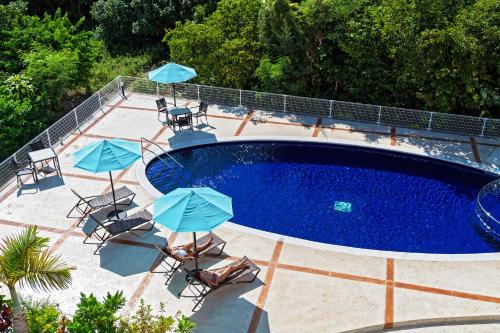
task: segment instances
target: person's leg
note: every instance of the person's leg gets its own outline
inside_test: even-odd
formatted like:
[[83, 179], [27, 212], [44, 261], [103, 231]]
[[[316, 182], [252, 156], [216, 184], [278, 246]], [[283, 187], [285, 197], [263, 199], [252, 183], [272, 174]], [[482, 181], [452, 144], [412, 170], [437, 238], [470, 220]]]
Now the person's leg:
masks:
[[207, 240], [207, 241], [201, 244], [197, 244], [197, 251], [200, 252], [209, 247], [211, 244], [213, 240], [213, 238], [210, 234], [210, 236]]

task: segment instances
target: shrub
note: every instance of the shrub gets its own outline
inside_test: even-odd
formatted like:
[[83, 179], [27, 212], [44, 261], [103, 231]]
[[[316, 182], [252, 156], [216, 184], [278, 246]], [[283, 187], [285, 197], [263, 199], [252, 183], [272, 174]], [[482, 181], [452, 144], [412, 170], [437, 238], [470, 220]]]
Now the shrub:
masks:
[[138, 310], [136, 312], [131, 318], [121, 318], [118, 331], [120, 333], [164, 333], [168, 332], [189, 333], [196, 327], [196, 324], [186, 317], [178, 313], [176, 317], [165, 315], [165, 307], [163, 303], [160, 304], [159, 314], [154, 315], [151, 305], [146, 305], [141, 298]]
[[30, 298], [31, 299], [23, 299], [22, 302], [26, 319], [28, 323], [30, 333], [51, 333], [56, 331], [59, 325], [61, 314], [56, 304], [53, 303], [47, 300], [36, 301]]
[[80, 302], [73, 318], [72, 322], [68, 324], [68, 330], [73, 333], [86, 333], [91, 332], [108, 333], [112, 333], [116, 332], [115, 324], [118, 320], [117, 313], [125, 304], [125, 297], [123, 296], [123, 292], [120, 291], [113, 294], [108, 293], [104, 300], [100, 302], [92, 293], [88, 296], [82, 293], [80, 297]]

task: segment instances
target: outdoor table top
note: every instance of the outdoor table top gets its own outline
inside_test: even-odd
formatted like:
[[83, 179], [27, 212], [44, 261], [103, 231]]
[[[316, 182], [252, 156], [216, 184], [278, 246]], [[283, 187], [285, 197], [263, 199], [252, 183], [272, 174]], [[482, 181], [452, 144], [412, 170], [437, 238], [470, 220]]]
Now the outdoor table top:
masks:
[[29, 152], [28, 155], [30, 159], [33, 163], [56, 158], [57, 156], [52, 148], [47, 148], [43, 149]]
[[192, 113], [192, 112], [189, 108], [183, 107], [175, 107], [177, 108], [173, 108], [168, 111], [172, 116], [176, 116], [188, 114]]

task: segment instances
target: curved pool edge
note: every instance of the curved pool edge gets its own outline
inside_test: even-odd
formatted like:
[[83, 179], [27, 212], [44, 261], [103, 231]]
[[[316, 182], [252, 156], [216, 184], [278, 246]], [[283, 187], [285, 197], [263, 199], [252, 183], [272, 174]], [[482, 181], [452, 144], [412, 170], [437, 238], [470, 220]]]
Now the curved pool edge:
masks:
[[[344, 246], [311, 241], [240, 225], [234, 222], [227, 222], [223, 226], [234, 230], [274, 240], [283, 240], [288, 243], [316, 249], [355, 255], [412, 260], [437, 261], [487, 261], [500, 260], [500, 252], [492, 253], [456, 254], [439, 254], [385, 251]], [[229, 142], [268, 141], [301, 142], [325, 143], [375, 149], [390, 152], [396, 152], [439, 160], [464, 166], [492, 173], [500, 176], [500, 170], [490, 168], [487, 166], [472, 161], [468, 162], [452, 158], [445, 158], [412, 151], [403, 147], [379, 147], [364, 143], [356, 143], [346, 140], [333, 140], [325, 138], [316, 138], [281, 136], [246, 136], [244, 137], [221, 137], [214, 139], [208, 139], [188, 141], [181, 144], [176, 145], [175, 148], [170, 147], [165, 151], [172, 152], [181, 149], [212, 144]], [[135, 164], [135, 171], [136, 177], [141, 187], [155, 199], [163, 195], [148, 180], [146, 174], [146, 168], [149, 162], [156, 157], [153, 156], [142, 163]]]

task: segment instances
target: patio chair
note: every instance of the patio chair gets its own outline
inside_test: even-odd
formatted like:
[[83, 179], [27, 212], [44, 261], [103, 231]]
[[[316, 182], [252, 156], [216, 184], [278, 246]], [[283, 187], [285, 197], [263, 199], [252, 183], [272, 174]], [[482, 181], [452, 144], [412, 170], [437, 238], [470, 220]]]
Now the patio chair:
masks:
[[[247, 259], [248, 265], [247, 267], [234, 272], [228, 276], [225, 280], [215, 287], [205, 282], [199, 278], [199, 271], [190, 270], [184, 269], [186, 273], [186, 279], [188, 282], [184, 288], [178, 293], [179, 298], [188, 286], [193, 287], [191, 289], [194, 295], [184, 296], [182, 297], [190, 297], [195, 299], [198, 299], [192, 309], [193, 312], [207, 295], [225, 286], [240, 283], [250, 283], [255, 280], [261, 269], [254, 263], [251, 260]], [[252, 277], [249, 280], [244, 278], [248, 276]], [[223, 267], [228, 267], [232, 264]]]
[[16, 175], [16, 183], [18, 188], [22, 187], [23, 183], [23, 179], [22, 181], [23, 176], [27, 176], [31, 175], [32, 179], [33, 177], [33, 182], [36, 183], [35, 173], [34, 169], [28, 166], [24, 167], [20, 167], [22, 166], [17, 162], [15, 158], [13, 157], [10, 162], [11, 166], [14, 171]]
[[166, 98], [156, 99], [156, 103], [158, 111], [158, 119], [160, 119], [160, 114], [163, 113], [165, 114], [167, 124], [169, 121], [168, 113], [169, 115], [167, 103], [165, 99]]
[[176, 123], [179, 129], [182, 129], [183, 127], [187, 127], [192, 130], [193, 129], [192, 118], [192, 117], [189, 113], [188, 115], [182, 116], [177, 117]]
[[[86, 237], [82, 243], [88, 244], [87, 239], [93, 236], [99, 241], [97, 249], [94, 252], [94, 256], [98, 253], [101, 247], [114, 238], [128, 232], [141, 231], [151, 231], [155, 224], [154, 220], [152, 224], [149, 228], [137, 228], [137, 227], [146, 223], [152, 221], [152, 214], [145, 209], [144, 209], [132, 215], [120, 220], [114, 220], [107, 224], [100, 221], [91, 214], [89, 220], [93, 220], [95, 224], [89, 222], [89, 227], [83, 230], [86, 235]], [[100, 236], [98, 233], [99, 230], [105, 230]]]
[[208, 122], [207, 113], [209, 104], [205, 102], [201, 101], [199, 105], [192, 108], [190, 109], [194, 109], [198, 108], [198, 111], [192, 113], [192, 116], [197, 119], [196, 120], [197, 124], [199, 123], [199, 118], [201, 117], [205, 117], [207, 124]]
[[[188, 263], [194, 260], [193, 258], [185, 258], [177, 256], [177, 255], [171, 251], [177, 247], [172, 248], [168, 247], [162, 248], [155, 244], [155, 248], [160, 252], [158, 257], [149, 270], [152, 272], [160, 265], [166, 265], [166, 267], [164, 266], [168, 270], [164, 272], [167, 277], [166, 284], [168, 283], [174, 274], [179, 268]], [[226, 242], [216, 235], [212, 233], [210, 233], [198, 239], [197, 240], [196, 244], [205, 244], [211, 236], [212, 240], [209, 246], [203, 250], [198, 252], [198, 258], [202, 257], [212, 250], [220, 247], [219, 253], [215, 254], [217, 256], [221, 255], [226, 245]], [[169, 263], [170, 260], [173, 263]]]
[[31, 143], [30, 142], [29, 146], [31, 150], [31, 151], [35, 151], [40, 150], [47, 148], [43, 142], [42, 140], [38, 140]]
[[[113, 199], [113, 195], [112, 191], [96, 196], [91, 196], [83, 197], [76, 192], [75, 190], [71, 189], [71, 190], [79, 200], [71, 209], [68, 213], [66, 217], [69, 218], [78, 216], [70, 216], [75, 210], [81, 214], [79, 218], [79, 222], [77, 226], [92, 212], [99, 209], [112, 205], [114, 203]], [[115, 189], [115, 197], [117, 202], [124, 199], [129, 198], [128, 202], [124, 203], [120, 203], [116, 205], [130, 205], [135, 197], [136, 194], [131, 190], [125, 186]]]

